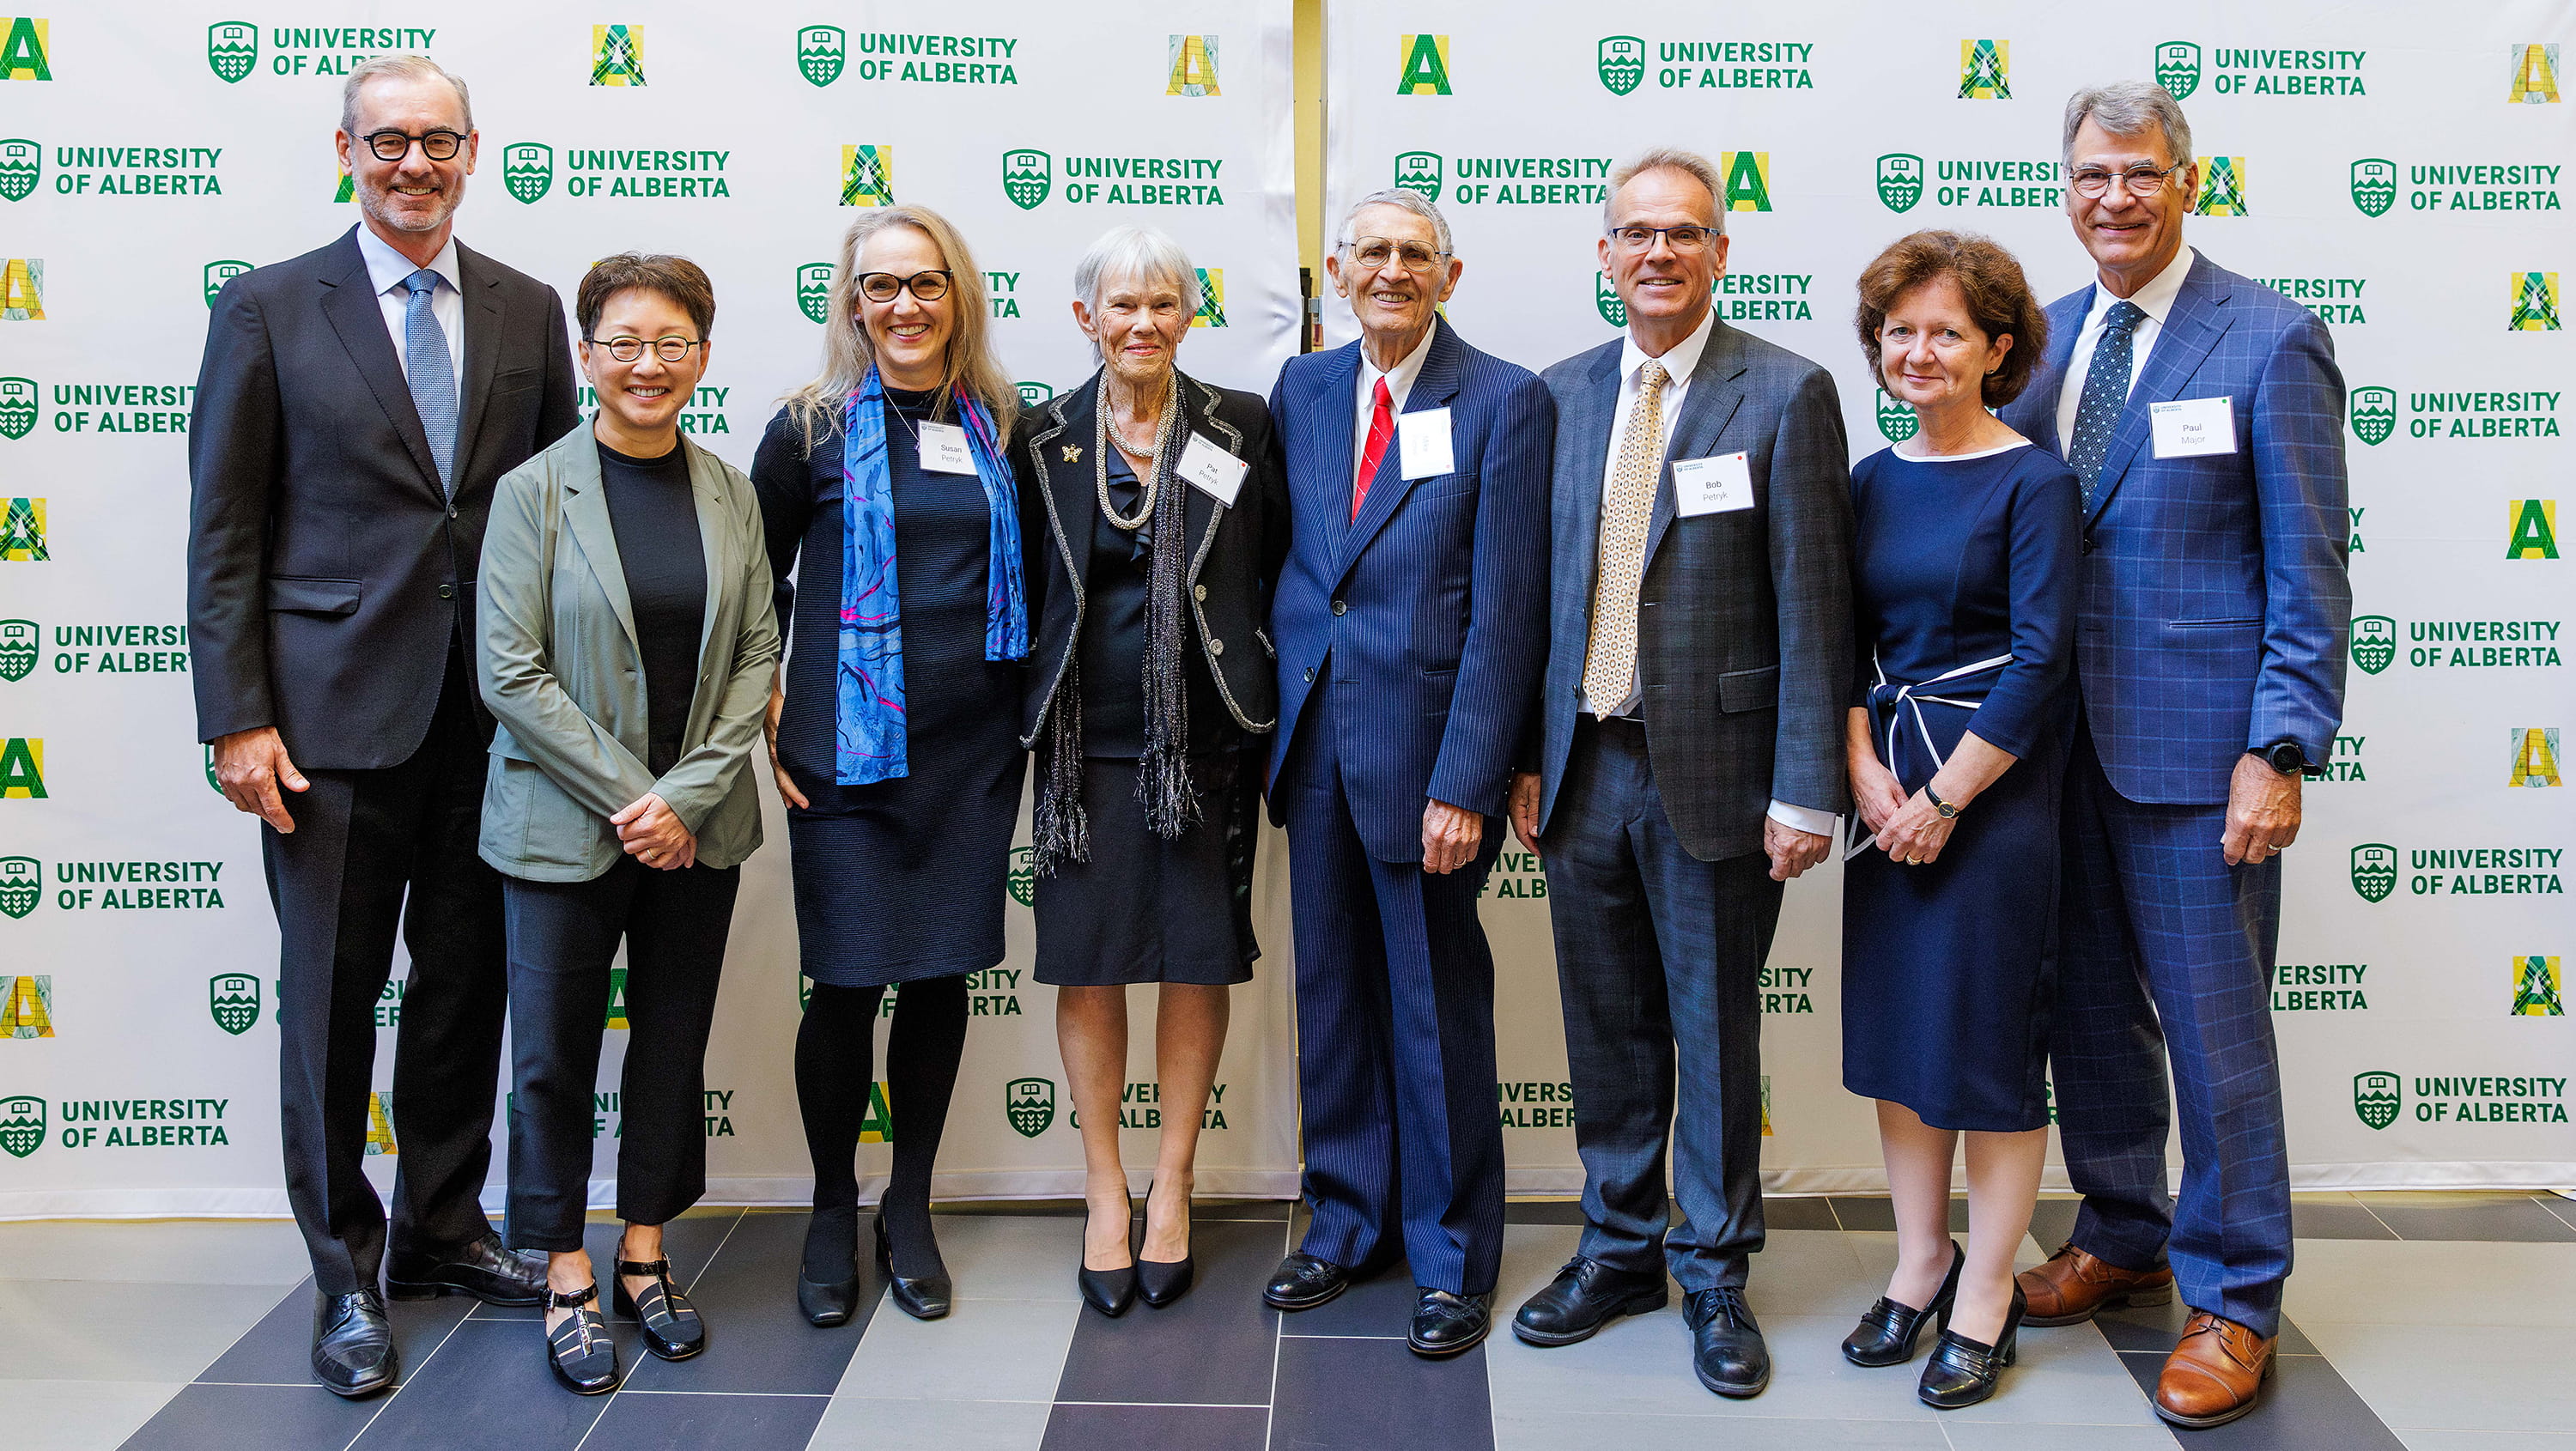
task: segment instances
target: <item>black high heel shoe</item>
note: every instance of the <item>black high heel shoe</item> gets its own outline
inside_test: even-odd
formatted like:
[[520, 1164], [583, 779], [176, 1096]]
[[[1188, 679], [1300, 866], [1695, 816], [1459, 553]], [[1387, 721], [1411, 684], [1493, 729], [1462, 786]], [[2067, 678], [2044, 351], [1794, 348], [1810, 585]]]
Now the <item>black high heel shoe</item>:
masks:
[[[1194, 1279], [1194, 1258], [1186, 1252], [1180, 1260], [1170, 1262], [1146, 1260], [1139, 1253], [1134, 1260], [1134, 1271], [1139, 1295], [1149, 1307], [1162, 1308], [1177, 1300], [1191, 1287]], [[1150, 1227], [1150, 1208], [1153, 1189], [1150, 1183], [1147, 1198], [1147, 1218]], [[1185, 1202], [1184, 1221], [1186, 1225], [1188, 1210]]]
[[1913, 1359], [1919, 1333], [1925, 1322], [1938, 1318], [1946, 1329], [1946, 1317], [1955, 1299], [1965, 1255], [1953, 1240], [1950, 1266], [1935, 1296], [1920, 1310], [1882, 1296], [1862, 1318], [1856, 1330], [1842, 1344], [1842, 1352], [1848, 1361], [1862, 1367], [1876, 1368], [1903, 1364]]
[[571, 1308], [574, 1313], [545, 1333], [549, 1369], [560, 1384], [577, 1395], [597, 1395], [613, 1389], [617, 1382], [616, 1350], [601, 1316], [593, 1306], [597, 1299], [596, 1283], [570, 1295], [548, 1289], [544, 1308]]
[[1995, 1343], [1988, 1345], [1968, 1339], [1947, 1328], [1947, 1320], [1918, 1386], [1918, 1398], [1935, 1409], [1957, 1409], [1983, 1402], [1997, 1392], [2001, 1370], [2017, 1361], [2017, 1331], [2027, 1309], [2027, 1297], [2016, 1282], [2007, 1317]]
[[[1132, 1306], [1138, 1290], [1138, 1272], [1131, 1253], [1130, 1266], [1107, 1270], [1093, 1270], [1077, 1259], [1077, 1280], [1083, 1299], [1091, 1308], [1107, 1317], [1114, 1318], [1121, 1316]], [[1132, 1225], [1133, 1209], [1130, 1200], [1126, 1220]], [[1086, 1213], [1086, 1240], [1088, 1218]]]
[[918, 1320], [934, 1320], [948, 1315], [952, 1307], [953, 1284], [943, 1265], [938, 1274], [910, 1279], [895, 1272], [889, 1232], [881, 1209], [875, 1223], [875, 1249], [879, 1263], [885, 1267], [890, 1296], [905, 1313]]
[[[616, 1260], [612, 1307], [616, 1314], [636, 1320], [648, 1352], [668, 1362], [693, 1358], [706, 1348], [706, 1325], [683, 1289], [672, 1282], [667, 1257], [648, 1262], [631, 1262], [620, 1258]], [[648, 1277], [651, 1281], [639, 1295], [630, 1295], [624, 1281], [629, 1277]]]
[[810, 1323], [822, 1329], [846, 1324], [854, 1314], [861, 1282], [855, 1264], [856, 1206], [817, 1209], [810, 1219], [796, 1291], [798, 1306]]

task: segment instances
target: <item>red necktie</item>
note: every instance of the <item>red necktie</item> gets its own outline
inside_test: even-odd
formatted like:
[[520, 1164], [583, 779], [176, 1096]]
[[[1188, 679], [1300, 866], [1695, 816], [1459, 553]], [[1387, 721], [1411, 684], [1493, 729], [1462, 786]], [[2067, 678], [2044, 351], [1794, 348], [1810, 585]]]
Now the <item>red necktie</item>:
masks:
[[1389, 391], [1383, 375], [1374, 384], [1374, 405], [1366, 446], [1353, 486], [1351, 516], [1355, 520], [1364, 502], [1370, 485], [1394, 436], [1395, 428]]

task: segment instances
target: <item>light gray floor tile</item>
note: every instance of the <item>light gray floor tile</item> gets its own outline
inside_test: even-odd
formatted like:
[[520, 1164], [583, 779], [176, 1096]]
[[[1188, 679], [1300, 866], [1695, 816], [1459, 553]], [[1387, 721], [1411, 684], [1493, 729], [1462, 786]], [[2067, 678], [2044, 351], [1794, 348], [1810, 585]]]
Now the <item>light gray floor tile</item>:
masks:
[[2141, 1426], [2070, 1425], [2038, 1423], [2020, 1424], [1960, 1420], [1956, 1411], [1941, 1418], [1939, 1426], [1947, 1435], [1952, 1451], [2068, 1451], [2068, 1447], [2089, 1451], [2175, 1451], [2175, 1435], [2160, 1424]]
[[280, 1301], [283, 1291], [275, 1285], [150, 1284], [28, 1280], [0, 1281], [0, 1380], [190, 1381]]
[[942, 1216], [936, 1219], [937, 1237], [959, 1298], [1079, 1300], [1074, 1274], [1081, 1250], [1084, 1221], [1078, 1217]]
[[1078, 1301], [959, 1299], [951, 1315], [933, 1322], [916, 1321], [886, 1305], [876, 1313], [834, 1394], [836, 1398], [1052, 1402], [1079, 1316], [1086, 1312]]
[[2576, 1431], [2558, 1432], [2496, 1432], [2453, 1430], [2409, 1430], [2398, 1433], [2410, 1451], [2569, 1451], [2576, 1446]]
[[1570, 1225], [1505, 1225], [1504, 1246], [1495, 1292], [1496, 1315], [1505, 1321], [1528, 1297], [1546, 1286], [1578, 1247], [1581, 1230]]
[[[1562, 1451], [1571, 1446], [1616, 1446], [1622, 1451], [1703, 1451], [1717, 1443], [1706, 1417], [1602, 1414], [1524, 1409], [1506, 1413], [1498, 1410], [1494, 1420], [1495, 1451]], [[1941, 1426], [1924, 1423], [1884, 1421], [1832, 1421], [1746, 1416], [1727, 1420], [1722, 1443], [1730, 1451], [1839, 1451], [1843, 1448], [1893, 1448], [1897, 1451], [1946, 1451]]]
[[2419, 1323], [2404, 1325], [2350, 1325], [2301, 1321], [2326, 1358], [2385, 1424], [2404, 1435], [2410, 1428], [2500, 1431], [2563, 1431], [2576, 1427], [2576, 1380], [2569, 1379], [2570, 1337], [2560, 1332], [2534, 1334], [2524, 1328]]
[[2287, 1283], [2284, 1313], [2304, 1327], [2325, 1324], [2477, 1325], [2576, 1328], [2576, 1244], [2301, 1240], [2296, 1245], [2296, 1266]]
[[27, 1380], [10, 1380], [0, 1407], [0, 1419], [10, 1451], [112, 1451], [183, 1389], [182, 1383]]
[[312, 1271], [305, 1245], [292, 1220], [29, 1221], [0, 1223], [0, 1278], [173, 1283], [294, 1285]]
[[806, 1451], [1039, 1451], [1052, 1409], [1045, 1401], [861, 1400], [837, 1397], [814, 1433]]
[[[1854, 1242], [1861, 1237], [1839, 1231], [1774, 1231], [1767, 1234], [1764, 1250], [1751, 1257], [1746, 1294], [1754, 1313], [1767, 1326], [1772, 1316], [1836, 1316], [1847, 1310], [1854, 1319], [1875, 1299], [1886, 1272], [1884, 1266], [1873, 1274], [1860, 1258]], [[1889, 1236], [1891, 1266], [1893, 1235]]]

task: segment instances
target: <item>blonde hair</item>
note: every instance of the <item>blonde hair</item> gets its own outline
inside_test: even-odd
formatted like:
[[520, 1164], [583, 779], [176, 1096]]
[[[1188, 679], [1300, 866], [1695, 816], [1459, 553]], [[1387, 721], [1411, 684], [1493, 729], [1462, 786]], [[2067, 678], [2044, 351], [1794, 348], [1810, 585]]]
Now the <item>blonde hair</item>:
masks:
[[942, 379], [943, 392], [974, 398], [989, 412], [998, 438], [1006, 442], [1020, 409], [1017, 389], [993, 354], [985, 280], [960, 234], [942, 215], [924, 206], [903, 205], [868, 211], [852, 223], [842, 239], [828, 305], [821, 370], [812, 380], [785, 396], [785, 402], [810, 449], [840, 421], [846, 404], [876, 360], [872, 341], [856, 313], [859, 271], [857, 261], [867, 239], [887, 227], [908, 226], [929, 238], [951, 276], [952, 327]]

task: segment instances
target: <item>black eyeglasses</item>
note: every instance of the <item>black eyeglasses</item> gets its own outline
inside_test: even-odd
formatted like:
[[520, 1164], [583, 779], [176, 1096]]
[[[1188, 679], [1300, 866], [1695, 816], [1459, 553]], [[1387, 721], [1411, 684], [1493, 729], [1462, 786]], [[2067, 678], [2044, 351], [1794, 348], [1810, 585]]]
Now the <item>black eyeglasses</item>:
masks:
[[2081, 196], [2095, 198], [2105, 196], [2115, 178], [2130, 195], [2143, 198], [2152, 196], [2169, 185], [2176, 184], [2172, 175], [2191, 163], [2179, 162], [2162, 170], [2142, 165], [2115, 172], [2097, 167], [2087, 167], [2076, 170], [2072, 178], [2073, 189]]
[[859, 289], [867, 300], [878, 303], [893, 302], [907, 287], [914, 297], [925, 302], [940, 300], [951, 290], [953, 274], [944, 270], [926, 270], [905, 276], [880, 271], [861, 274], [858, 280]]
[[403, 161], [416, 141], [426, 157], [434, 161], [449, 161], [458, 154], [466, 139], [464, 133], [443, 129], [436, 129], [417, 135], [389, 129], [370, 133], [360, 138], [377, 159], [388, 162]]
[[582, 340], [590, 345], [604, 348], [613, 359], [622, 363], [631, 363], [639, 360], [648, 346], [666, 363], [679, 363], [687, 358], [691, 349], [704, 346], [704, 340], [689, 340], [676, 337], [664, 337], [651, 342], [632, 336], [620, 336], [606, 340], [586, 337]]
[[1658, 228], [1634, 225], [1611, 228], [1607, 234], [1621, 250], [1640, 254], [1651, 249], [1657, 236], [1662, 236], [1671, 250], [1677, 253], [1694, 253], [1704, 250], [1717, 233], [1711, 228], [1689, 225]]

